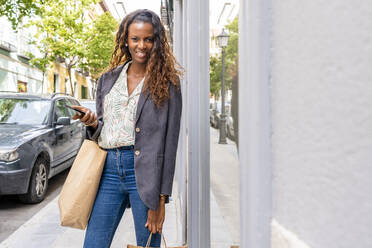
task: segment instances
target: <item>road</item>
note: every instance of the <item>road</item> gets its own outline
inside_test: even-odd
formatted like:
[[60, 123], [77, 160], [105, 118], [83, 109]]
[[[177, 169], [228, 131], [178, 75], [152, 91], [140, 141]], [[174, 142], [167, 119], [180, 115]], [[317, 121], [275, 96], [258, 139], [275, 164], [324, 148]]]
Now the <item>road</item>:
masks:
[[27, 221], [41, 209], [47, 205], [51, 200], [55, 199], [61, 190], [63, 183], [68, 175], [68, 170], [67, 170], [59, 174], [49, 180], [49, 185], [46, 197], [44, 201], [38, 204], [24, 204], [18, 201], [18, 198], [15, 196], [2, 196], [0, 199], [0, 243], [8, 237], [12, 233]]

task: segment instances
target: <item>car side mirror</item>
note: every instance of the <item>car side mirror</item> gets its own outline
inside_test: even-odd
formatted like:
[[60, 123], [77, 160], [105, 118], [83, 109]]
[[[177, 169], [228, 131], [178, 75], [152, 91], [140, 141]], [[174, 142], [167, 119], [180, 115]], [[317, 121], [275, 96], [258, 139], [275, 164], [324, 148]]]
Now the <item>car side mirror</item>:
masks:
[[56, 125], [63, 125], [65, 126], [70, 125], [71, 121], [70, 117], [59, 117], [57, 120]]

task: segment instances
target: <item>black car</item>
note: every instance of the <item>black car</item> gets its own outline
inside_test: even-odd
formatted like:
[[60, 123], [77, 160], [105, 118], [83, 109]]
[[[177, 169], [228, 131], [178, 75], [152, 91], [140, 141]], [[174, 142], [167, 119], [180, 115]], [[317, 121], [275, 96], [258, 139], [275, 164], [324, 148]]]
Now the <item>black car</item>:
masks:
[[66, 104], [71, 105], [80, 105], [76, 99], [68, 96], [58, 94], [47, 97], [36, 96], [27, 94], [5, 93], [0, 93], [0, 195], [14, 194], [18, 194], [20, 199], [24, 202], [31, 203], [37, 203], [44, 199], [48, 186], [48, 179], [69, 167], [70, 167], [80, 147], [84, 137], [85, 127], [80, 121], [70, 119], [76, 112], [65, 107]]
[[210, 103], [210, 110], [209, 108], [210, 116], [210, 125], [215, 128], [219, 128], [219, 114], [221, 110], [221, 102], [213, 102], [215, 103]]
[[[220, 118], [221, 112], [221, 103], [222, 102], [218, 101], [217, 102], [210, 104], [210, 125], [215, 128], [219, 129], [220, 125], [220, 121], [221, 117]], [[230, 115], [230, 104], [229, 102], [225, 102], [225, 110], [226, 120]]]

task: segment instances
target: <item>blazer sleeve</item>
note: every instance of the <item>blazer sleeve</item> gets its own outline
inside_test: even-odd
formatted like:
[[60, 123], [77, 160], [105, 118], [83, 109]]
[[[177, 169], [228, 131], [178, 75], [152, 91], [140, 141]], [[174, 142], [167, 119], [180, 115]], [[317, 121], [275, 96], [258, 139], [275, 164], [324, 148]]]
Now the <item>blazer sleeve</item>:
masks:
[[103, 125], [103, 110], [102, 103], [103, 105], [102, 96], [102, 92], [101, 92], [104, 74], [99, 78], [98, 82], [96, 94], [96, 111], [98, 120], [98, 124], [96, 129], [95, 129], [92, 127], [87, 127], [86, 132], [86, 137], [90, 140], [97, 142], [98, 142], [98, 138], [101, 132]]
[[181, 90], [176, 88], [174, 85], [170, 84], [170, 96], [168, 104], [168, 115], [166, 136], [165, 141], [165, 145], [164, 160], [160, 193], [166, 195], [170, 196], [172, 192], [172, 188], [174, 175], [178, 142], [180, 129], [180, 125], [182, 109], [182, 99]]

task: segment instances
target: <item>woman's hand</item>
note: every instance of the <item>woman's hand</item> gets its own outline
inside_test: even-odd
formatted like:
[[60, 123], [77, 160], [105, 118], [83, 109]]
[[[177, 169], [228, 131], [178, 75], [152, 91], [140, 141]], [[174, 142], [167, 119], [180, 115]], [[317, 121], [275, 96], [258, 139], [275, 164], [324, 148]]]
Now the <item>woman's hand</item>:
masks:
[[149, 209], [148, 212], [148, 217], [147, 221], [145, 225], [149, 230], [151, 232], [154, 234], [158, 232], [161, 233], [162, 231], [163, 224], [165, 219], [165, 199], [162, 197], [160, 197], [158, 209], [157, 210], [153, 210]]
[[79, 110], [85, 113], [84, 115], [83, 115], [78, 112], [72, 117], [73, 120], [80, 119], [80, 121], [84, 123], [87, 126], [91, 126], [94, 128], [96, 128], [98, 124], [97, 117], [96, 113], [85, 107], [81, 106], [73, 105], [72, 108]]

